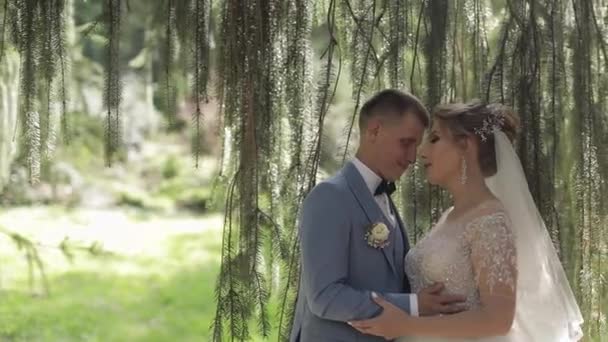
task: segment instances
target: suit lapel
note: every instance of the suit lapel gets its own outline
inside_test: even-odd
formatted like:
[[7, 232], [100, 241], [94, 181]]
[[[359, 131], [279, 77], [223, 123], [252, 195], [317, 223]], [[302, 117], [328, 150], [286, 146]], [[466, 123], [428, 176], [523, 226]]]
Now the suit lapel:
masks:
[[393, 201], [389, 197], [389, 200], [392, 210], [395, 215], [399, 227], [397, 228], [401, 231], [403, 239], [404, 253], [408, 253], [407, 252], [410, 248], [409, 241], [407, 233], [406, 228], [398, 211]]
[[411, 290], [408, 277], [405, 273], [405, 256], [410, 248], [406, 228], [393, 201], [389, 198], [390, 205], [395, 216], [398, 224], [397, 228], [400, 233], [399, 239], [399, 243], [396, 243], [396, 246], [398, 246], [399, 250], [396, 250], [396, 258], [399, 258], [400, 261], [399, 266], [402, 271], [400, 274], [402, 276], [401, 280], [403, 283], [403, 290], [406, 292], [410, 292]]
[[[350, 188], [371, 224], [382, 222], [388, 227], [392, 227], [392, 225], [386, 217], [374, 199], [358, 170], [356, 168], [351, 162], [348, 162], [344, 168], [343, 171]], [[389, 237], [394, 242], [383, 248], [380, 249], [389, 264], [395, 276], [398, 276], [394, 261], [393, 251], [394, 245], [395, 233], [396, 231], [394, 226]]]

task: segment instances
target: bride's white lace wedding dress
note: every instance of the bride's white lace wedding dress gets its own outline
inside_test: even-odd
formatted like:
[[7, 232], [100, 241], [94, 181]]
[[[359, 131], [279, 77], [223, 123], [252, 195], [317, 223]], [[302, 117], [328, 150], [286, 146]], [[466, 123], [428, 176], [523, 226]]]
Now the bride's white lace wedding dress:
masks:
[[[445, 293], [463, 295], [467, 297], [466, 304], [469, 309], [478, 309], [481, 305], [478, 284], [479, 270], [484, 267], [486, 276], [483, 280], [490, 288], [499, 284], [514, 288], [516, 276], [512, 272], [516, 263], [516, 254], [510, 221], [500, 201], [492, 200], [480, 205], [454, 220], [447, 219], [452, 209], [447, 210], [432, 230], [410, 250], [406, 257], [406, 270], [412, 289], [415, 293], [438, 282], [445, 284]], [[460, 341], [452, 339], [405, 337], [399, 341]], [[516, 341], [510, 336], [505, 337], [494, 337], [490, 341]], [[475, 264], [479, 269], [475, 269]]]
[[[508, 335], [469, 340], [489, 342], [565, 342], [578, 341], [582, 336], [583, 319], [543, 220], [533, 200], [519, 159], [508, 137], [501, 131], [494, 132], [498, 171], [496, 175], [486, 179], [487, 186], [498, 199], [485, 202], [454, 219], [448, 218], [451, 209], [446, 211], [438, 222], [424, 238], [410, 250], [406, 257], [405, 267], [414, 293], [436, 282], [443, 282], [447, 293], [466, 295], [469, 309], [474, 310], [480, 308], [480, 288], [486, 291], [516, 289], [515, 319]], [[432, 342], [436, 341], [453, 342], [459, 340], [444, 338], [411, 337], [400, 338], [404, 342]]]

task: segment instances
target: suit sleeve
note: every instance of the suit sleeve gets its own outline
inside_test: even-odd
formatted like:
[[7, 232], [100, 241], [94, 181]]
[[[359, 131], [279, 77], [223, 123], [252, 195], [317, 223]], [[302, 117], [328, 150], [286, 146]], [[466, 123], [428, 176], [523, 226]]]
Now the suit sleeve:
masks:
[[[344, 203], [344, 196], [336, 185], [329, 183], [321, 183], [305, 198], [299, 226], [301, 240], [302, 262], [302, 283], [310, 310], [315, 315], [324, 319], [342, 322], [372, 318], [379, 314], [382, 310], [371, 298], [371, 291], [355, 289], [346, 283], [349, 265], [349, 249], [352, 229], [351, 215], [348, 208]], [[409, 312], [410, 294], [382, 293], [384, 297], [402, 309]]]

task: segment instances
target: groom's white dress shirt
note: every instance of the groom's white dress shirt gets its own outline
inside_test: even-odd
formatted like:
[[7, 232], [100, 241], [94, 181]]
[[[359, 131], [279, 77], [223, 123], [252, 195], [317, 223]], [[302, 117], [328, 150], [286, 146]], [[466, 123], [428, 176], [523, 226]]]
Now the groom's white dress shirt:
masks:
[[[354, 158], [352, 161], [356, 168], [359, 172], [376, 202], [384, 214], [389, 220], [393, 227], [398, 227], [397, 218], [390, 208], [389, 199], [386, 193], [381, 194], [377, 196], [374, 196], [377, 186], [382, 182], [382, 178], [375, 173], [370, 168], [357, 158]], [[411, 316], [418, 316], [418, 298], [416, 294], [411, 294], [410, 296]]]

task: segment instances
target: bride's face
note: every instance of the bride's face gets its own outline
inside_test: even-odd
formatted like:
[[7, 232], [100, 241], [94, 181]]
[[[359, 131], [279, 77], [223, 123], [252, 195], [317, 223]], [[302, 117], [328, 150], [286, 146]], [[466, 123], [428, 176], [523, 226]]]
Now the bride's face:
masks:
[[442, 124], [441, 120], [435, 119], [420, 149], [420, 154], [421, 162], [424, 166], [429, 183], [444, 187], [448, 184], [452, 183], [460, 174], [461, 160], [463, 155], [463, 151], [449, 130]]

